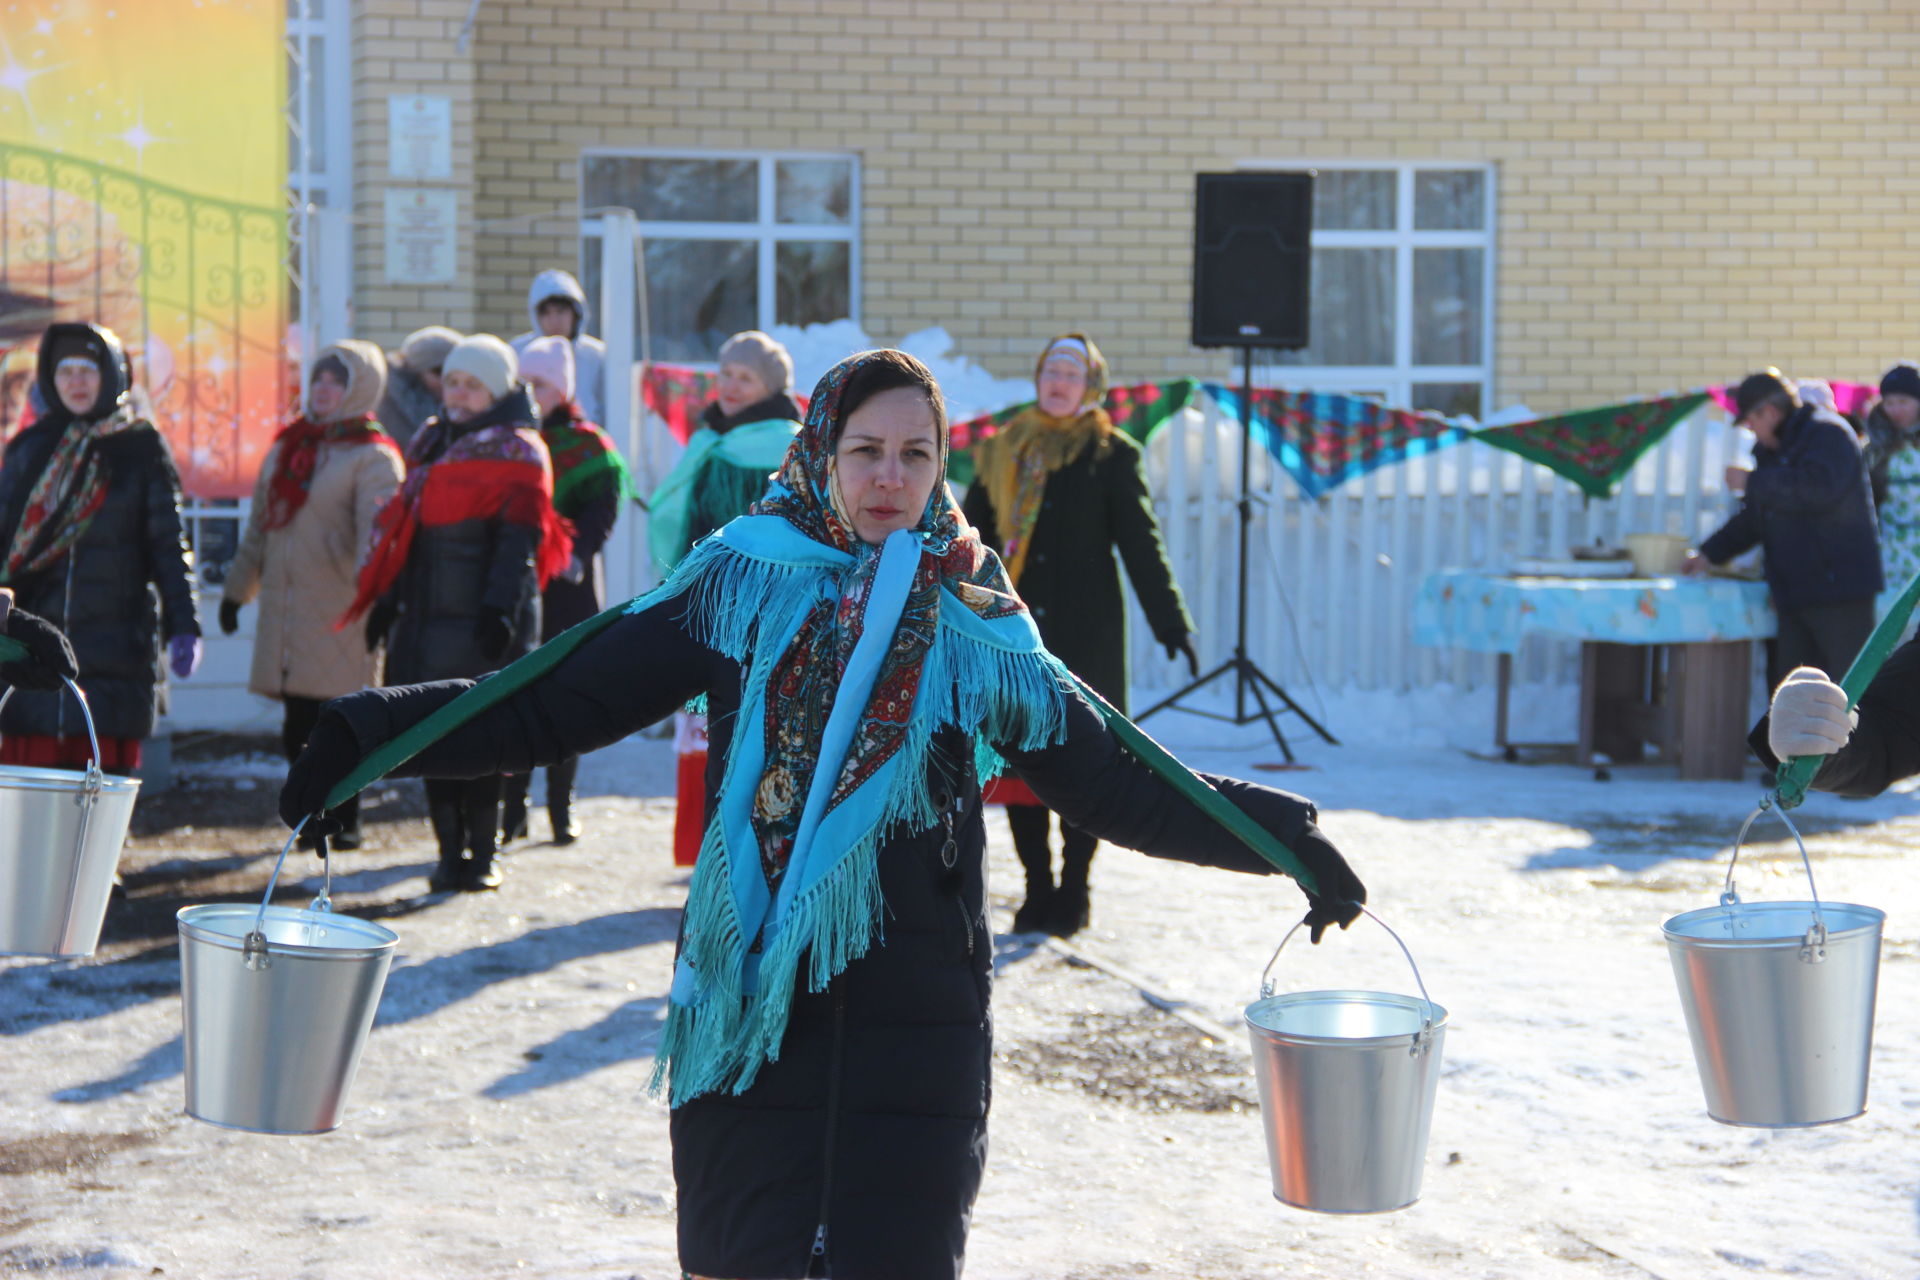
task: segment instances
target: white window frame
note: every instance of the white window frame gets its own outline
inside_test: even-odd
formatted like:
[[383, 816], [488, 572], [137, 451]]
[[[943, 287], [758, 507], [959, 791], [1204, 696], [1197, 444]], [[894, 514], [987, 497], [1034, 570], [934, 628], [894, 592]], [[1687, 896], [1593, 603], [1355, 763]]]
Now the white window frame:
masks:
[[[751, 222], [639, 221], [637, 227], [636, 258], [648, 239], [752, 240], [756, 241], [757, 327], [766, 332], [776, 324], [777, 297], [776, 246], [780, 241], [845, 241], [849, 247], [849, 320], [861, 324], [862, 300], [861, 232], [863, 217], [861, 156], [854, 152], [816, 151], [583, 147], [579, 167], [582, 242], [602, 236], [603, 224], [585, 205], [585, 162], [594, 157], [721, 160], [757, 160], [757, 219]], [[843, 225], [776, 222], [776, 163], [797, 160], [833, 160], [851, 164], [849, 221]], [[636, 358], [646, 358], [648, 353], [636, 352]]]
[[[349, 335], [352, 310], [353, 252], [353, 53], [351, 0], [292, 0], [285, 23], [285, 44], [292, 63], [286, 108], [292, 125], [304, 135], [309, 119], [323, 120], [328, 149], [322, 165], [309, 168], [299, 152], [288, 157], [287, 176], [290, 252], [301, 283], [300, 314], [291, 318], [306, 338], [306, 361], [326, 342]], [[323, 74], [301, 84], [298, 70], [314, 37], [325, 40], [326, 58]], [[302, 212], [308, 204], [324, 211], [325, 228], [319, 228]], [[324, 308], [314, 304], [324, 294]]]
[[[1391, 366], [1266, 365], [1255, 379], [1305, 390], [1384, 392], [1391, 407], [1408, 408], [1415, 383], [1476, 382], [1482, 384], [1481, 418], [1495, 409], [1495, 306], [1497, 269], [1498, 175], [1497, 164], [1444, 159], [1378, 160], [1337, 158], [1247, 159], [1236, 166], [1242, 170], [1389, 170], [1397, 173], [1395, 229], [1387, 231], [1313, 230], [1310, 243], [1313, 248], [1385, 248], [1395, 251], [1394, 362]], [[1413, 363], [1414, 320], [1413, 316], [1414, 250], [1424, 248], [1479, 248], [1483, 250], [1481, 362], [1470, 365], [1417, 365]], [[1414, 229], [1415, 174], [1423, 170], [1476, 171], [1484, 174], [1486, 223], [1480, 231], [1420, 231]]]

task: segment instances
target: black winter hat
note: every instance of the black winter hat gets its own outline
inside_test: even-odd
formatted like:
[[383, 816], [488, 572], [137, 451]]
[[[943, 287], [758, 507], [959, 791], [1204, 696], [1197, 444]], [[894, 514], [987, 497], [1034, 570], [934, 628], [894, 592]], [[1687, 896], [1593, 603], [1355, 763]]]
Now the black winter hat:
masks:
[[1920, 399], [1920, 368], [1912, 362], [1900, 362], [1886, 372], [1880, 382], [1880, 394], [1884, 397], [1893, 393]]
[[1752, 410], [1770, 399], [1780, 398], [1789, 406], [1798, 406], [1799, 398], [1795, 386], [1776, 368], [1770, 368], [1750, 374], [1740, 382], [1735, 392], [1736, 415], [1733, 420], [1735, 425], [1741, 424]]

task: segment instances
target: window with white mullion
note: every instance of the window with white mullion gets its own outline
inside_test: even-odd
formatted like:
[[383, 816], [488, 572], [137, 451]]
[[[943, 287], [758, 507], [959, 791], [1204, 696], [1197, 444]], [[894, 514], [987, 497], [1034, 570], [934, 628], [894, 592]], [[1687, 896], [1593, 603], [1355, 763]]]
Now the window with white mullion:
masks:
[[[646, 271], [656, 358], [685, 363], [711, 363], [724, 337], [739, 329], [857, 319], [858, 163], [854, 156], [816, 153], [705, 153], [678, 151], [595, 151], [583, 155], [583, 208], [624, 207], [635, 210]], [[588, 289], [597, 287], [599, 260], [596, 224], [583, 233]]]
[[1490, 167], [1444, 163], [1312, 162], [1294, 160], [1260, 168], [1316, 168], [1310, 343], [1304, 351], [1271, 353], [1267, 377], [1285, 385], [1386, 395], [1392, 404], [1483, 416], [1488, 406], [1492, 363], [1493, 173]]

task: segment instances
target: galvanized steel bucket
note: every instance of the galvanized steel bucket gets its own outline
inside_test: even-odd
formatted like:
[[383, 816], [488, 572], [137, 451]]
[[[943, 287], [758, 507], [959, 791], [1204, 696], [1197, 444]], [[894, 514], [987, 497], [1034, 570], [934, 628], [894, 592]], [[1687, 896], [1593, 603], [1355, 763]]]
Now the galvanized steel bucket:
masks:
[[[1776, 1128], [1822, 1125], [1852, 1119], [1865, 1112], [1883, 912], [1862, 905], [1819, 901], [1804, 843], [1786, 813], [1769, 799], [1741, 826], [1719, 905], [1674, 916], [1663, 927], [1711, 1119], [1730, 1125]], [[1792, 832], [1809, 879], [1811, 901], [1742, 903], [1732, 887], [1741, 845], [1756, 818], [1771, 807]]]
[[[261, 905], [213, 904], [182, 908], [178, 914], [181, 949], [185, 1060], [185, 1110], [194, 1118], [225, 1127], [270, 1134], [314, 1134], [337, 1128], [399, 938], [383, 926], [330, 911], [330, 862], [326, 885], [309, 910], [267, 906], [281, 870], [278, 864]], [[299, 834], [297, 827], [280, 854], [281, 865]]]
[[1275, 995], [1268, 973], [1300, 924], [1284, 937], [1262, 975], [1261, 998], [1246, 1009], [1275, 1198], [1293, 1207], [1337, 1215], [1379, 1213], [1407, 1207], [1418, 1200], [1440, 1069], [1447, 1011], [1429, 999], [1411, 954], [1395, 932], [1387, 929], [1413, 968], [1420, 996], [1361, 990], [1323, 990]]
[[[93, 757], [85, 772], [0, 764], [0, 954], [72, 959], [93, 954], [111, 897], [112, 884], [140, 786], [138, 779], [104, 775], [96, 730], [84, 693], [71, 679], [64, 681], [82, 709]], [[0, 695], [0, 709], [12, 697], [12, 687]]]

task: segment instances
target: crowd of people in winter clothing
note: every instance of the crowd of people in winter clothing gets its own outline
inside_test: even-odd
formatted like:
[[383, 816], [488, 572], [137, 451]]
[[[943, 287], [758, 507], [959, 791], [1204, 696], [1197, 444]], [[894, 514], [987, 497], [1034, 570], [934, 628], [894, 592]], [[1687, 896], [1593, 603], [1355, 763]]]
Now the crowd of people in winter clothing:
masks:
[[[553, 840], [579, 838], [571, 797], [580, 756], [673, 715], [682, 762], [676, 843], [692, 870], [655, 1082], [669, 1092], [681, 1259], [687, 1277], [958, 1276], [986, 1154], [992, 954], [984, 881], [987, 805], [1003, 804], [1027, 886], [1014, 929], [1070, 936], [1089, 924], [1091, 862], [1102, 839], [1168, 858], [1255, 874], [1273, 872], [1122, 746], [1083, 685], [1124, 711], [1129, 685], [1123, 569], [1158, 644], [1197, 674], [1194, 626], [1170, 567], [1136, 445], [1102, 409], [1109, 367], [1087, 333], [1060, 333], [1037, 353], [1036, 400], [975, 446], [971, 487], [950, 490], [945, 400], [926, 366], [898, 350], [848, 356], [799, 401], [789, 352], [765, 332], [739, 332], [720, 347], [717, 398], [650, 500], [649, 548], [665, 582], [626, 609], [606, 611], [603, 552], [634, 489], [619, 449], [598, 425], [606, 363], [577, 280], [546, 270], [528, 293], [529, 330], [511, 340], [429, 326], [390, 351], [348, 339], [315, 354], [299, 405], [266, 454], [217, 612], [228, 635], [255, 609], [249, 689], [281, 703], [289, 772], [280, 811], [323, 852], [360, 845], [358, 800], [318, 812], [364, 756], [552, 639], [538, 678], [508, 691], [395, 771], [425, 779], [439, 893], [498, 889], [502, 843], [528, 835], [529, 781], [543, 767]], [[0, 631], [26, 651], [1, 662], [0, 763], [74, 769], [92, 757], [67, 681], [86, 691], [108, 771], [134, 771], [171, 675], [191, 677], [202, 649], [179, 480], [165, 441], [141, 409], [121, 343], [104, 326], [59, 324], [40, 343], [35, 416], [0, 458]], [[1739, 384], [1735, 418], [1755, 435], [1754, 466], [1728, 472], [1741, 508], [1688, 562], [1695, 573], [1759, 547], [1781, 627], [1768, 670], [1774, 705], [1752, 740], [1764, 759], [1827, 755], [1814, 785], [1861, 795], [1920, 771], [1920, 649], [1901, 649], [1852, 713], [1834, 682], [1873, 628], [1877, 593], [1920, 569], [1920, 368], [1898, 364], [1856, 425], [1835, 411], [1831, 389], [1764, 370]], [[1312, 941], [1356, 919], [1367, 893], [1302, 798], [1228, 777], [1205, 781], [1286, 845], [1305, 869]], [[1050, 848], [1050, 811], [1060, 815], [1060, 861]]]

